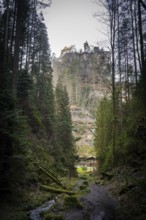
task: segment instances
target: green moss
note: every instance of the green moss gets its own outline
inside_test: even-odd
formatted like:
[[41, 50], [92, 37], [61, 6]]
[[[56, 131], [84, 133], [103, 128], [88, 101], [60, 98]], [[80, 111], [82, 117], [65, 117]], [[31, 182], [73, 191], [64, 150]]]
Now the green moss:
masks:
[[80, 188], [80, 190], [84, 190], [88, 187], [86, 185], [82, 185], [78, 188]]
[[84, 173], [81, 175], [80, 174], [80, 179], [87, 180], [89, 179], [89, 173], [86, 172]]
[[84, 191], [85, 193], [88, 192], [87, 186], [88, 188], [88, 181], [83, 181], [82, 185], [79, 187], [79, 188], [82, 194]]
[[47, 213], [43, 212], [43, 214], [41, 214], [41, 216], [43, 219], [44, 220], [64, 220], [64, 216], [59, 214], [49, 213], [45, 212]]
[[84, 180], [86, 181], [83, 181], [83, 185], [88, 186], [88, 181]]
[[82, 174], [84, 172], [82, 167], [80, 166], [81, 167], [77, 167], [77, 172], [78, 174]]
[[82, 207], [82, 206], [78, 200], [76, 196], [68, 196], [66, 195], [64, 199], [64, 208], [67, 209], [73, 208], [77, 208], [81, 209]]
[[52, 206], [50, 210], [52, 210], [54, 212], [63, 211], [64, 209], [64, 199], [66, 195], [67, 194], [61, 194], [57, 195], [55, 200], [56, 200], [55, 204]]
[[51, 187], [44, 185], [39, 186], [42, 187], [40, 188], [46, 191], [50, 191], [48, 192], [59, 194], [63, 193], [66, 194], [71, 195], [75, 194], [75, 192], [67, 190], [56, 188]]
[[90, 191], [87, 187], [86, 189], [80, 191], [78, 195], [79, 198], [80, 196], [91, 192]]
[[101, 186], [105, 184], [104, 180], [100, 180], [99, 185], [101, 185]]
[[25, 204], [27, 204], [25, 208], [28, 210], [35, 209], [33, 208], [37, 207], [43, 203], [51, 199], [51, 193], [47, 192], [39, 191], [35, 191], [34, 189], [34, 192], [29, 192], [29, 194], [24, 197], [26, 197], [25, 200]]

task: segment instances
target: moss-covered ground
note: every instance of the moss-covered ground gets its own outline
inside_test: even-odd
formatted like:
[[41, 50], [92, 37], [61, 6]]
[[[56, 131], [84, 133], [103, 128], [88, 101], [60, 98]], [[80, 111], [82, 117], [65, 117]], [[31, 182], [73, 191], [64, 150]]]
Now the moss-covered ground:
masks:
[[5, 196], [4, 198], [1, 198], [0, 209], [0, 220], [29, 220], [28, 213], [28, 211], [40, 205], [46, 201], [50, 200], [51, 196], [51, 194], [47, 192], [41, 191], [38, 189], [34, 189], [32, 190], [24, 191], [19, 194]]
[[[91, 174], [90, 170], [86, 169], [86, 170], [81, 167], [77, 169], [78, 175], [79, 176], [75, 178], [61, 177], [60, 179], [61, 183], [67, 188], [67, 190], [75, 191], [77, 193], [74, 195], [67, 195], [64, 193], [59, 195], [41, 190], [40, 187], [34, 187], [22, 190], [23, 189], [19, 190], [21, 192], [11, 195], [9, 195], [1, 200], [0, 207], [0, 220], [29, 220], [28, 212], [36, 207], [40, 206], [41, 205], [45, 202], [52, 199], [53, 197], [57, 197], [56, 198], [57, 203], [56, 208], [57, 206], [63, 210], [66, 210], [72, 208], [70, 207], [80, 208], [78, 209], [83, 208], [82, 207], [79, 201], [80, 196], [88, 192], [87, 188], [89, 183], [94, 182], [94, 178]], [[53, 184], [48, 185], [51, 187], [58, 188], [57, 184]], [[60, 215], [59, 217], [52, 217], [55, 219], [61, 219]], [[49, 212], [47, 217], [45, 219], [50, 219], [51, 217], [49, 218]]]

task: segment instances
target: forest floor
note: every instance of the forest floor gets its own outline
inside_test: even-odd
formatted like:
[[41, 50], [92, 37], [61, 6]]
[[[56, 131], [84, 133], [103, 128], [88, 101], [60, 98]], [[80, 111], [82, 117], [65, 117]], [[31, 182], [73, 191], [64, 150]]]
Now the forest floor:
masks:
[[[88, 191], [83, 191], [83, 195], [79, 195], [79, 200], [81, 203], [83, 209], [72, 208], [68, 210], [61, 212], [65, 218], [65, 220], [89, 220], [87, 219], [94, 220], [130, 220], [128, 219], [135, 220], [146, 220], [146, 190], [145, 183], [146, 185], [145, 179], [143, 175], [143, 170], [136, 168], [130, 167], [126, 167], [127, 171], [125, 171], [125, 167], [118, 167], [110, 172], [112, 173], [107, 173], [107, 175], [98, 177], [96, 175], [96, 179], [87, 179], [89, 184]], [[77, 182], [79, 189], [84, 182], [79, 179]]]
[[105, 219], [110, 220], [118, 220], [119, 218], [116, 212], [116, 201], [109, 197], [104, 188], [103, 188], [96, 184], [90, 184], [89, 187], [89, 192], [81, 196], [79, 200], [80, 201], [82, 205], [82, 209], [81, 210], [77, 209], [72, 209], [69, 211], [65, 212], [64, 217], [65, 215], [65, 220], [75, 220], [73, 219], [82, 220], [89, 219], [96, 220], [100, 220]]
[[[72, 179], [70, 182], [73, 188], [72, 189], [78, 192], [77, 197], [82, 207], [74, 207], [74, 204], [71, 204], [71, 207], [63, 210], [59, 208], [57, 203], [57, 209], [51, 210], [47, 213], [55, 213], [59, 214], [64, 217], [65, 220], [117, 220], [146, 220], [146, 190], [144, 180], [142, 177], [140, 170], [134, 172], [134, 169], [129, 168], [129, 170], [127, 174], [127, 178], [123, 178], [122, 172], [124, 172], [124, 168], [120, 167], [113, 171], [114, 175], [109, 180], [106, 176], [94, 179], [96, 178], [90, 175], [85, 179], [80, 178]], [[52, 199], [52, 195], [48, 192], [44, 192], [39, 190], [33, 190], [26, 200], [24, 201], [19, 197], [17, 197], [17, 201], [13, 199], [11, 202], [7, 200], [8, 204], [0, 204], [0, 220], [28, 220], [28, 215], [27, 217], [28, 210], [31, 210]], [[61, 194], [58, 198], [61, 199], [65, 196]], [[64, 181], [68, 181], [66, 178]]]
[[[125, 220], [146, 220], [146, 207], [146, 173], [144, 173], [145, 168], [140, 165], [145, 164], [141, 159], [137, 157], [133, 159], [131, 154], [132, 160], [134, 164], [132, 165], [128, 164], [121, 167], [119, 164], [116, 169], [111, 170], [109, 177], [108, 175], [98, 177], [97, 174], [95, 178], [99, 179], [97, 182], [102, 185], [104, 185], [105, 190], [107, 190], [108, 194], [112, 197], [117, 199], [119, 205], [119, 209], [123, 216], [122, 219]], [[76, 129], [74, 133], [75, 133], [75, 137], [81, 136], [82, 137], [77, 143], [78, 148], [77, 149], [80, 157], [87, 157], [94, 156], [93, 138], [93, 134], [94, 130], [92, 130], [94, 127], [95, 119], [91, 117], [88, 111], [84, 111], [83, 109], [79, 108], [77, 110], [72, 112], [72, 117], [74, 125]]]
[[[76, 195], [75, 198], [77, 197], [77, 201], [78, 201], [80, 205], [77, 205], [76, 200], [70, 201], [74, 198], [74, 196], [69, 198], [67, 207], [61, 204], [64, 198], [64, 202], [66, 197], [60, 196], [56, 203], [48, 212], [49, 213], [45, 213], [43, 219], [54, 219], [50, 217], [56, 215], [58, 217], [55, 219], [74, 220], [104, 220], [119, 220], [120, 216], [118, 215], [117, 206], [117, 201], [115, 200], [107, 194], [106, 189], [98, 184], [94, 183], [90, 183], [85, 191], [80, 191], [78, 191], [79, 195]], [[80, 179], [76, 181], [79, 188], [84, 185], [84, 181]], [[70, 202], [71, 201], [71, 204], [69, 204]], [[61, 202], [60, 200], [61, 197]]]
[[143, 172], [141, 169], [136, 169], [131, 167], [127, 167], [127, 172], [126, 176], [124, 176], [125, 168], [121, 167], [119, 167], [111, 171], [115, 174], [114, 175], [110, 180], [108, 178], [104, 178], [104, 187], [107, 191], [109, 195], [117, 199], [119, 208], [118, 208], [120, 213], [122, 214], [122, 219], [125, 220], [130, 220], [128, 219], [135, 220], [145, 220], [146, 218], [146, 208], [145, 210], [146, 204], [146, 186], [145, 188], [146, 181], [144, 177]]

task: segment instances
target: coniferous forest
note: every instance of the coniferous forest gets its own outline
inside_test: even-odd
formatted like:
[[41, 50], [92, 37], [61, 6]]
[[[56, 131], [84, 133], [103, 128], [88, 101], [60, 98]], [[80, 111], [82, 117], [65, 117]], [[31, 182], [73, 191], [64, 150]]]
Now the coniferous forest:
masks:
[[[31, 0], [0, 0], [0, 7], [0, 220], [40, 220], [40, 217], [29, 212], [47, 201], [56, 201], [49, 212], [42, 209], [41, 220], [65, 219], [64, 220], [80, 219], [135, 220], [145, 220], [146, 192], [145, 188], [146, 180], [146, 0], [96, 0], [97, 4], [101, 3], [107, 12], [102, 19], [108, 24], [109, 32], [110, 62], [106, 71], [110, 76], [108, 80], [108, 88], [111, 94], [100, 99], [97, 106], [95, 100], [91, 103], [94, 109], [87, 108], [94, 118], [93, 137], [96, 165], [94, 170], [89, 172], [87, 167], [83, 163], [79, 168], [80, 156], [76, 147], [77, 137], [73, 137], [73, 130], [77, 129], [73, 125], [71, 112], [70, 108], [71, 104], [81, 107], [77, 100], [78, 96], [88, 99], [84, 94], [79, 93], [81, 85], [73, 76], [74, 72], [80, 73], [81, 62], [71, 64], [67, 61], [62, 73], [72, 74], [70, 78], [78, 90], [75, 94], [76, 100], [71, 103], [67, 84], [70, 85], [64, 76], [59, 76], [55, 87], [53, 83], [53, 68], [49, 38], [43, 15], [43, 10], [51, 6], [51, 1]], [[102, 190], [106, 190], [112, 198], [116, 199], [116, 208], [112, 206], [105, 194], [100, 202], [94, 201], [92, 193], [100, 195], [99, 187], [103, 187]], [[99, 67], [103, 78], [105, 69], [101, 69], [104, 62], [104, 50], [100, 48], [100, 57], [102, 53], [102, 62], [98, 65], [93, 64], [98, 73]], [[83, 91], [91, 92], [86, 79], [82, 76], [85, 84]], [[77, 54], [74, 50], [70, 51], [66, 50], [64, 55]], [[83, 75], [88, 64], [85, 59], [82, 69]], [[73, 211], [68, 213], [72, 208], [76, 209], [79, 216], [75, 216]], [[115, 211], [109, 212], [110, 208], [110, 204]], [[89, 197], [81, 198], [89, 192]], [[85, 48], [88, 55], [90, 48]], [[107, 203], [106, 208], [101, 206]], [[87, 41], [84, 45], [89, 47]], [[84, 53], [80, 51], [79, 56]], [[85, 99], [84, 103], [89, 102]], [[93, 203], [90, 204], [90, 198]]]

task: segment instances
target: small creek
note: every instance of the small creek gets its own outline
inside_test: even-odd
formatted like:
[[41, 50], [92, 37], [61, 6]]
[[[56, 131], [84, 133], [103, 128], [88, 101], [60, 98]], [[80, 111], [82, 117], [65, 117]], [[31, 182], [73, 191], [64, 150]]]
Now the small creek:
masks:
[[42, 205], [38, 207], [33, 210], [30, 211], [29, 214], [31, 220], [41, 220], [40, 213], [43, 211], [48, 211], [52, 206], [55, 202], [55, 200], [51, 200], [47, 202], [46, 202]]
[[[108, 196], [103, 188], [95, 184], [92, 184], [89, 186], [90, 192], [82, 196], [81, 195], [80, 201], [83, 205], [83, 209], [82, 210], [76, 209], [66, 210], [63, 214], [65, 218], [65, 220], [88, 220], [118, 220], [120, 219], [116, 212], [116, 205], [114, 200]], [[41, 211], [47, 211], [55, 204], [55, 200], [51, 200], [29, 212], [30, 220], [42, 220], [40, 216]]]

